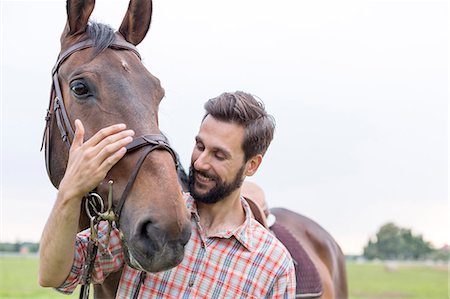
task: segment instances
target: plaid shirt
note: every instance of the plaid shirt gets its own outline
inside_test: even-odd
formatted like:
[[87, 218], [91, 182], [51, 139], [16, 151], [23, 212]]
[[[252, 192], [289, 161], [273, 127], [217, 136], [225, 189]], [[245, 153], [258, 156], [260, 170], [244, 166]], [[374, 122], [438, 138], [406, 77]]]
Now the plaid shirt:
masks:
[[[140, 272], [128, 266], [125, 262], [118, 230], [113, 228], [111, 235], [108, 248], [101, 247], [106, 241], [107, 226], [105, 222], [99, 226], [100, 245], [92, 275], [93, 283], [102, 283], [108, 274], [120, 270], [123, 266], [123, 270], [116, 298], [132, 298], [135, 292], [139, 291], [139, 298], [273, 298], [295, 298], [295, 273], [292, 260], [287, 250], [272, 234], [253, 219], [248, 205], [245, 200], [241, 199], [246, 215], [245, 222], [233, 231], [227, 231], [212, 237], [206, 237], [201, 226], [195, 203], [191, 196], [187, 196], [187, 207], [191, 211], [192, 233], [191, 237], [185, 248], [185, 256], [181, 264], [167, 271], [156, 273], [147, 273], [145, 280], [140, 290], [137, 290]], [[86, 248], [89, 235], [89, 231], [83, 231], [77, 235], [75, 256], [71, 271], [67, 279], [57, 290], [68, 294], [72, 293], [81, 281], [82, 271], [86, 261]]]

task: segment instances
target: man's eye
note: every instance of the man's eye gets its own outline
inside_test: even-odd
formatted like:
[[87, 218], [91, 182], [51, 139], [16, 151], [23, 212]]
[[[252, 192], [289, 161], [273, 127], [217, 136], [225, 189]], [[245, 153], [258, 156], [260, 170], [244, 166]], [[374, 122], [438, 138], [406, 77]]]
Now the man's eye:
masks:
[[204, 146], [202, 144], [198, 143], [197, 142], [196, 147], [198, 150], [203, 151], [204, 150]]
[[225, 160], [225, 156], [224, 155], [220, 153], [216, 153], [215, 156], [218, 160]]

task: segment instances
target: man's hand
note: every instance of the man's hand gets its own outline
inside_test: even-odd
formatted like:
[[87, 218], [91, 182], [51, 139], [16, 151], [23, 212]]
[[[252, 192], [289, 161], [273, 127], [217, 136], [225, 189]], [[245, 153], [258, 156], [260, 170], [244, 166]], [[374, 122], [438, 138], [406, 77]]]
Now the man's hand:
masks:
[[108, 171], [123, 157], [126, 152], [125, 146], [131, 142], [134, 134], [133, 130], [126, 130], [125, 124], [119, 124], [108, 127], [101, 130], [84, 143], [84, 128], [80, 120], [75, 120], [76, 129], [74, 139], [69, 154], [69, 160], [65, 175], [60, 184], [57, 199], [45, 226], [40, 244], [39, 284], [46, 287], [58, 287], [64, 282], [71, 270], [75, 247], [74, 247], [81, 207], [80, 202], [83, 196], [99, 184], [105, 177]]
[[126, 151], [125, 146], [133, 140], [134, 131], [130, 130], [126, 130], [126, 124], [118, 124], [107, 127], [98, 132], [84, 143], [84, 128], [80, 120], [75, 120], [75, 135], [69, 153], [69, 159], [66, 171], [59, 187], [60, 192], [65, 193], [68, 198], [82, 198], [85, 194], [93, 189], [103, 180], [110, 169], [125, 155]]

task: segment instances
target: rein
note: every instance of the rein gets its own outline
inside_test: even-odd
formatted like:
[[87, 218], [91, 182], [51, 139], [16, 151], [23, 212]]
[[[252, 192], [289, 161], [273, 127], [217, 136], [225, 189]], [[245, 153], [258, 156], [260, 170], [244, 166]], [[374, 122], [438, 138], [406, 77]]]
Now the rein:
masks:
[[[180, 166], [175, 152], [170, 146], [166, 137], [161, 134], [150, 134], [135, 138], [131, 143], [126, 146], [127, 154], [143, 148], [143, 152], [133, 169], [115, 211], [112, 206], [112, 181], [109, 182], [108, 204], [108, 208], [105, 212], [103, 200], [95, 191], [90, 192], [85, 196], [86, 200], [86, 212], [90, 220], [90, 228], [91, 232], [88, 244], [87, 261], [83, 276], [86, 283], [82, 285], [80, 293], [80, 298], [88, 298], [89, 294], [91, 274], [98, 248], [98, 225], [100, 221], [105, 220], [109, 223], [107, 239], [109, 243], [109, 234], [112, 228], [112, 223], [114, 220], [119, 230], [119, 220], [123, 207], [137, 177], [139, 171], [146, 157], [154, 150], [165, 150], [169, 152], [174, 160], [176, 168]], [[50, 96], [49, 107], [45, 118], [46, 122], [41, 148], [45, 147], [45, 159], [48, 176], [52, 178], [50, 165], [52, 128], [55, 120], [62, 140], [67, 146], [68, 151], [74, 138], [74, 131], [69, 118], [64, 102], [58, 76], [58, 71], [61, 65], [75, 52], [95, 46], [93, 40], [86, 40], [75, 44], [60, 54], [52, 70], [52, 76], [53, 82]], [[136, 47], [128, 42], [117, 39], [108, 47], [112, 49], [125, 50], [129, 50], [133, 52], [141, 59]]]

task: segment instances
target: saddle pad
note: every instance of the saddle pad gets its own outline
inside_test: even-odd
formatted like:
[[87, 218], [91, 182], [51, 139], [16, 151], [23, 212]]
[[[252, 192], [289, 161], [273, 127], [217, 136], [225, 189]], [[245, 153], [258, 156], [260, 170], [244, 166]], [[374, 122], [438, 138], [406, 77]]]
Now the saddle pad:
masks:
[[317, 298], [321, 296], [323, 291], [322, 283], [318, 272], [310, 258], [301, 245], [289, 231], [283, 225], [278, 222], [275, 222], [271, 229], [275, 235], [289, 251], [294, 261], [296, 276], [296, 298]]

